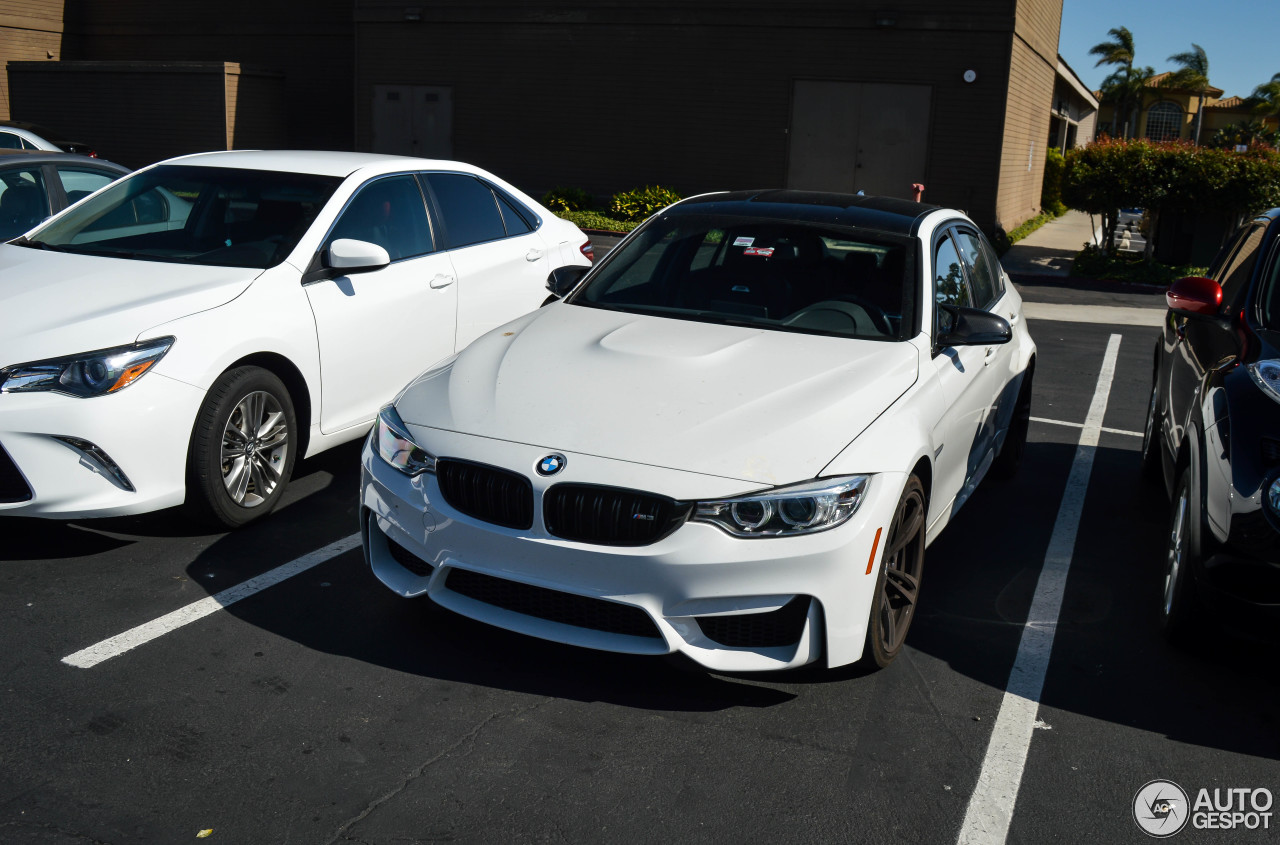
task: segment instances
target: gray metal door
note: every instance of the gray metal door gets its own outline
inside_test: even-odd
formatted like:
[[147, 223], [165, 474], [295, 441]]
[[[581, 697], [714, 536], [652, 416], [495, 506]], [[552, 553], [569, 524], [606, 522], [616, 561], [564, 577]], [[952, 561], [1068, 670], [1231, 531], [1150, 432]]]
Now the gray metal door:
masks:
[[374, 85], [372, 148], [374, 152], [435, 158], [452, 158], [452, 89], [448, 87], [412, 85]]
[[850, 192], [862, 191], [866, 194], [913, 198], [911, 184], [924, 181], [927, 167], [931, 88], [923, 85], [798, 80], [794, 83], [788, 179], [788, 188]]

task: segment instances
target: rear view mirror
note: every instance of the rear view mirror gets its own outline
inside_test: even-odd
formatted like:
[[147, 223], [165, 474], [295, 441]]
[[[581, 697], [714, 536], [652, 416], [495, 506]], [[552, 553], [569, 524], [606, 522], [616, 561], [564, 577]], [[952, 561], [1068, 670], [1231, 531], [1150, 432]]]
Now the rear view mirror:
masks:
[[568, 294], [591, 268], [578, 265], [571, 265], [558, 268], [552, 271], [548, 277], [546, 287], [555, 297], [562, 298]]
[[934, 345], [936, 351], [949, 346], [994, 345], [1008, 343], [1012, 338], [1012, 329], [1008, 321], [1002, 317], [979, 309], [945, 304], [938, 304], [938, 333]]
[[387, 250], [373, 243], [351, 239], [337, 239], [329, 245], [327, 266], [331, 269], [340, 271], [344, 274], [356, 272], [365, 272], [381, 268], [391, 263]]
[[1217, 316], [1222, 303], [1223, 292], [1219, 284], [1212, 279], [1192, 276], [1179, 279], [1172, 284], [1165, 295], [1167, 307], [1180, 316]]

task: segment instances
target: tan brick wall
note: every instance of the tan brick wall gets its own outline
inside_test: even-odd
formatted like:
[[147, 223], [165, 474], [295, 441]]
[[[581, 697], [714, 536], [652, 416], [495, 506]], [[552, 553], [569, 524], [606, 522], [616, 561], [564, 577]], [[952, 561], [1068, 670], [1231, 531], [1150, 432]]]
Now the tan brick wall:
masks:
[[[63, 0], [0, 0], [0, 120], [31, 120], [26, 116], [13, 112], [10, 103], [8, 76], [5, 67], [9, 61], [38, 61], [62, 58], [63, 44]], [[61, 126], [53, 123], [52, 128], [61, 131]]]
[[1039, 213], [1045, 159], [1057, 63], [1057, 48], [1062, 0], [1017, 0], [1016, 27], [1010, 58], [1008, 96], [1005, 110], [996, 211], [996, 222], [1007, 231]]

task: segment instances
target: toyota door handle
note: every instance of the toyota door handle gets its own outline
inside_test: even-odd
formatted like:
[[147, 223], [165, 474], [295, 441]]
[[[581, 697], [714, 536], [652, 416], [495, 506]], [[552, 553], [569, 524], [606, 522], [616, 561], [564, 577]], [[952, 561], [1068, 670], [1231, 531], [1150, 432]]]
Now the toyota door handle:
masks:
[[526, 261], [533, 262], [539, 260], [543, 254], [542, 250], [535, 248], [531, 248], [526, 254]]
[[456, 281], [455, 276], [446, 274], [437, 274], [429, 283], [431, 288], [438, 289], [446, 287]]

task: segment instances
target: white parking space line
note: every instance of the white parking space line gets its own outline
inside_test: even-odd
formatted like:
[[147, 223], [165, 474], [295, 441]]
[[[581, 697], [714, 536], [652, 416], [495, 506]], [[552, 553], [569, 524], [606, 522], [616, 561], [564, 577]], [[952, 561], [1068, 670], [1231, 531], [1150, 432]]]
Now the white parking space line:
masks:
[[78, 668], [90, 668], [180, 628], [329, 560], [360, 545], [360, 535], [356, 533], [216, 594], [200, 600], [63, 658], [62, 662]]
[[[1086, 424], [1038, 417], [1030, 417], [1032, 422], [1078, 428], [1082, 428]], [[1101, 427], [1099, 431], [1106, 433], [1136, 437], [1142, 437], [1144, 432], [1105, 427]]]
[[1116, 366], [1121, 336], [1113, 334], [1109, 339], [1095, 391], [1080, 437], [1021, 640], [975, 789], [968, 806], [958, 841], [959, 845], [1002, 845], [1006, 842], [1036, 720], [1040, 698], [1050, 658], [1060, 610], [1093, 463]]

